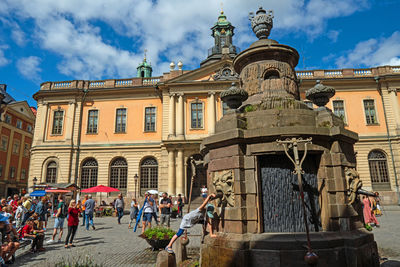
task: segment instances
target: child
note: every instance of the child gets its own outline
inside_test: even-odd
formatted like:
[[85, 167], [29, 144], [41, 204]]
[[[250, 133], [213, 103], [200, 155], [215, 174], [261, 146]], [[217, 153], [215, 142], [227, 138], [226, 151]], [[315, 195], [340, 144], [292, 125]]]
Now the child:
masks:
[[216, 237], [216, 236], [213, 232], [211, 221], [208, 219], [209, 218], [213, 219], [214, 206], [211, 204], [207, 204], [209, 201], [215, 198], [215, 194], [210, 194], [210, 195], [206, 197], [204, 201], [200, 207], [193, 211], [192, 211], [184, 216], [181, 222], [180, 227], [178, 231], [173, 237], [168, 245], [165, 249], [168, 253], [174, 253], [172, 249], [172, 246], [176, 239], [180, 237], [185, 231], [185, 229], [191, 228], [192, 227], [199, 222], [204, 219], [204, 217], [206, 212], [207, 217], [209, 217], [206, 219], [209, 229], [211, 238], [212, 237]]
[[138, 203], [137, 202], [136, 198], [132, 198], [131, 206], [130, 211], [130, 220], [128, 228], [130, 229], [132, 228], [131, 225], [134, 219], [137, 219], [137, 215], [139, 211], [140, 208]]

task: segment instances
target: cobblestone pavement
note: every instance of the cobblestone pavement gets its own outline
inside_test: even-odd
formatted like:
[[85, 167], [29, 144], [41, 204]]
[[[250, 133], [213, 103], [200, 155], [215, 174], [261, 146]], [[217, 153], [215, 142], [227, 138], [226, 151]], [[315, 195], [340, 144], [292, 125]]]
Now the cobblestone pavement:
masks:
[[[387, 257], [391, 260], [395, 260], [400, 261], [400, 206], [388, 206], [384, 207], [384, 211], [383, 215], [377, 218], [381, 226], [380, 228], [373, 228], [374, 236], [381, 254], [381, 256]], [[400, 263], [397, 264], [400, 266]]]
[[[138, 236], [142, 232], [140, 227], [135, 234], [132, 229], [128, 229], [129, 215], [125, 215], [122, 220], [119, 226], [115, 217], [110, 217], [94, 218], [94, 222], [96, 227], [95, 231], [91, 230], [87, 231], [84, 227], [79, 226], [74, 243], [77, 247], [66, 249], [64, 247], [64, 243], [45, 244], [46, 251], [41, 253], [34, 254], [27, 252], [27, 248], [21, 250], [17, 255], [17, 260], [15, 266], [53, 266], [58, 263], [63, 262], [75, 262], [78, 258], [82, 260], [86, 257], [94, 263], [104, 266], [155, 266], [157, 252], [152, 251], [146, 241]], [[189, 251], [200, 247], [201, 225], [196, 225], [189, 233], [190, 242], [188, 246]], [[49, 239], [53, 230], [54, 220], [50, 218], [45, 240]], [[180, 219], [172, 219], [171, 224], [171, 228], [175, 230], [179, 229]], [[65, 231], [62, 240], [65, 241], [67, 228], [64, 226]]]
[[[96, 230], [86, 231], [84, 227], [79, 226], [76, 238], [75, 248], [65, 249], [63, 243], [58, 243], [45, 245], [46, 251], [43, 253], [32, 254], [26, 253], [27, 249], [24, 249], [17, 254], [17, 261], [15, 266], [53, 266], [57, 263], [71, 261], [78, 258], [83, 259], [87, 257], [95, 263], [105, 266], [154, 266], [156, 261], [157, 253], [152, 251], [146, 241], [138, 236], [141, 230], [139, 227], [136, 234], [132, 229], [128, 229], [128, 224], [129, 216], [125, 215], [122, 220], [122, 224], [118, 226], [116, 217], [111, 217], [95, 218]], [[391, 260], [400, 261], [400, 207], [386, 207], [384, 215], [378, 218], [381, 228], [374, 228], [373, 232], [381, 254]], [[196, 225], [189, 233], [190, 242], [187, 249], [191, 250], [198, 248], [200, 245], [201, 225]], [[46, 236], [46, 241], [50, 238], [53, 228], [54, 219], [50, 219]], [[171, 221], [171, 229], [178, 230], [180, 219]], [[63, 240], [65, 240], [66, 233], [64, 233]]]

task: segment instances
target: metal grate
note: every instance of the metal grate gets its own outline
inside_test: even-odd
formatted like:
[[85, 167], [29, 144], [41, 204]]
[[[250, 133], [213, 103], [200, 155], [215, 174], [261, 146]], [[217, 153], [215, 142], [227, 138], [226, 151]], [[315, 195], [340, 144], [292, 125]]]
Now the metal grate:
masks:
[[147, 158], [142, 162], [140, 172], [140, 193], [143, 194], [147, 191], [151, 189], [158, 189], [158, 165], [157, 161], [153, 158]]
[[97, 161], [94, 159], [87, 159], [82, 166], [81, 175], [81, 188], [84, 189], [96, 186], [97, 184], [98, 168]]
[[47, 165], [46, 178], [46, 183], [56, 183], [57, 177], [57, 166], [56, 162], [52, 161]]
[[377, 184], [384, 183], [389, 184], [389, 177], [388, 172], [386, 155], [383, 152], [375, 150], [370, 152], [368, 156], [369, 168], [370, 169], [371, 181], [373, 185], [379, 183]]
[[110, 178], [110, 186], [122, 190], [126, 190], [127, 186], [127, 172], [128, 168], [126, 160], [123, 158], [118, 158], [111, 163]]

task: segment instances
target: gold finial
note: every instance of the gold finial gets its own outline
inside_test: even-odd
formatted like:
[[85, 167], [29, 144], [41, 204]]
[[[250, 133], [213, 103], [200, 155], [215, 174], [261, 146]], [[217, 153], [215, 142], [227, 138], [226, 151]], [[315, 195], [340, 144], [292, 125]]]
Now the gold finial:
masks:
[[223, 2], [221, 2], [221, 15], [225, 14], [224, 13], [223, 8]]
[[148, 50], [146, 49], [144, 49], [144, 61], [146, 61], [146, 54]]

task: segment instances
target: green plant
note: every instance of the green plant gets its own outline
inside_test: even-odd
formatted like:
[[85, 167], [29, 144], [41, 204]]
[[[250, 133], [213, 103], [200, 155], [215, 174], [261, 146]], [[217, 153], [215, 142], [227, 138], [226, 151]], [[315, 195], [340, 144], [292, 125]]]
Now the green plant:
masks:
[[172, 212], [178, 212], [178, 209], [175, 207], [173, 207], [172, 210]]
[[63, 258], [61, 262], [56, 263], [54, 266], [57, 267], [102, 267], [103, 265], [95, 263], [93, 261], [91, 258], [87, 256], [83, 258], [81, 256], [77, 256], [79, 257], [72, 259], [74, 260], [69, 259], [69, 260]]
[[171, 239], [176, 233], [176, 232], [168, 228], [160, 227], [156, 227], [148, 229], [143, 233], [144, 237], [148, 239], [159, 240], [166, 240]]
[[251, 112], [255, 110], [255, 107], [252, 105], [247, 105], [245, 108], [245, 112]]

